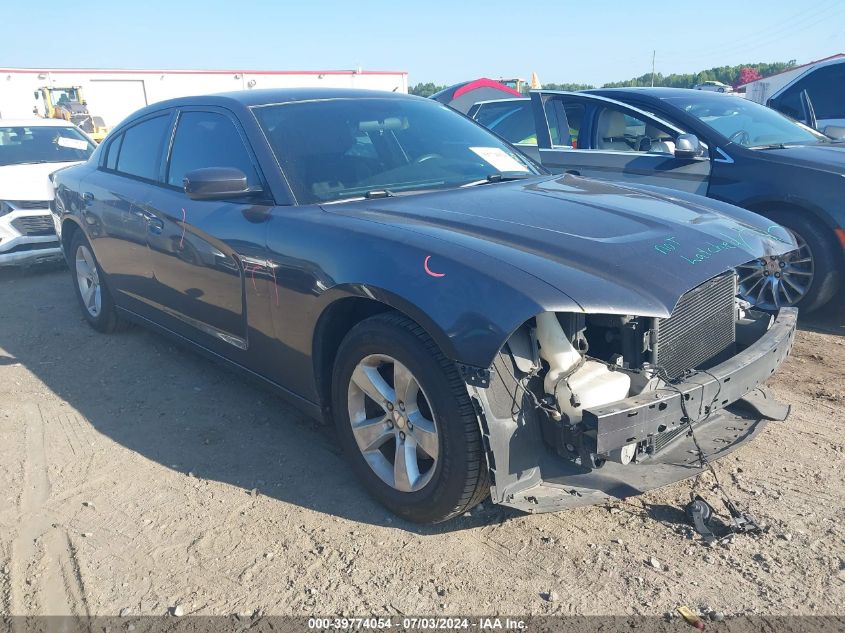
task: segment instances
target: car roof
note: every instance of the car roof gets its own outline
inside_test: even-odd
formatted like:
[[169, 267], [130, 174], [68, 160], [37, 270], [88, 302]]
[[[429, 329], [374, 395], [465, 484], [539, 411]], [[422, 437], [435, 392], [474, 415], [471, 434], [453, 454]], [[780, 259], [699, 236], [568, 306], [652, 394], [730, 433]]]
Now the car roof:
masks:
[[725, 93], [711, 92], [685, 88], [657, 87], [625, 87], [621, 88], [611, 88], [591, 89], [583, 92], [602, 95], [612, 98], [621, 95], [637, 96], [660, 100], [672, 98], [685, 97], [694, 97], [702, 100], [709, 99], [744, 98], [734, 93]]
[[28, 119], [0, 119], [0, 126], [17, 127], [76, 127], [73, 123], [60, 119], [36, 118], [32, 118]]
[[114, 129], [119, 129], [147, 114], [173, 107], [200, 106], [216, 106], [236, 110], [258, 106], [319, 100], [345, 99], [386, 98], [430, 101], [432, 100], [403, 93], [372, 90], [337, 88], [303, 87], [305, 88], [259, 89], [181, 97], [153, 103], [132, 113]]
[[236, 91], [203, 95], [180, 97], [151, 104], [148, 108], [158, 108], [200, 104], [207, 105], [219, 105], [223, 106], [236, 104], [248, 107], [277, 104], [299, 101], [366, 98], [395, 98], [418, 99], [422, 98], [403, 93], [358, 89], [330, 88], [287, 88], [285, 89], [261, 89]]

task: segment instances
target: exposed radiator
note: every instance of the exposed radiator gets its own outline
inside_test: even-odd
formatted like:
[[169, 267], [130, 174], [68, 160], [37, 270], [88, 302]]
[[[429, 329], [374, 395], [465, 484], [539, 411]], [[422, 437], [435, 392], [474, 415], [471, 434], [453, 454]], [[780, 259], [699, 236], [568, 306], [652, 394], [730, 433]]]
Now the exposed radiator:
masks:
[[12, 226], [23, 235], [28, 236], [44, 236], [55, 235], [55, 227], [51, 215], [45, 213], [44, 215], [28, 216], [24, 216], [17, 218], [11, 222]]
[[735, 305], [736, 285], [734, 272], [728, 272], [706, 282], [684, 294], [669, 318], [657, 319], [655, 363], [664, 369], [670, 378], [677, 378], [687, 370], [715, 365], [735, 353]]

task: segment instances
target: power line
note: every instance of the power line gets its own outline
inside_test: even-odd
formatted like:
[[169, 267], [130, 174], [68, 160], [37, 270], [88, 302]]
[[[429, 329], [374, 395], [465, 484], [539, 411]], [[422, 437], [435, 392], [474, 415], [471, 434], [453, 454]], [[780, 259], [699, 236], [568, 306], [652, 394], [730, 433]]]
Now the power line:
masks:
[[809, 12], [802, 11], [768, 27], [757, 30], [755, 34], [730, 45], [716, 49], [710, 48], [691, 51], [677, 50], [673, 54], [682, 55], [686, 59], [697, 59], [754, 50], [775, 41], [791, 31], [804, 30], [840, 14], [845, 8], [839, 0], [834, 0]]

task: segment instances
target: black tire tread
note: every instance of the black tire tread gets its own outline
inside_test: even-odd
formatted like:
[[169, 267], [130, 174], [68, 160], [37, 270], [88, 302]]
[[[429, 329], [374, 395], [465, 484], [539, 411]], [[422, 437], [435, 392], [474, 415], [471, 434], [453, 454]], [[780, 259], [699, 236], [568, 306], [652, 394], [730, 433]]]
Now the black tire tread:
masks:
[[462, 496], [449, 514], [437, 522], [443, 522], [460, 515], [482, 502], [489, 493], [489, 472], [481, 439], [479, 424], [474, 408], [467, 393], [465, 383], [461, 378], [455, 363], [446, 358], [436, 343], [426, 331], [413, 320], [398, 312], [390, 312], [372, 317], [386, 324], [391, 324], [405, 329], [419, 340], [442, 369], [449, 383], [452, 392], [458, 404], [468, 446], [467, 457], [470, 462], [470, 467]]
[[[436, 519], [425, 522], [434, 523], [441, 523], [463, 514], [483, 501], [489, 494], [489, 472], [481, 438], [481, 433], [477, 417], [464, 382], [461, 378], [456, 365], [446, 357], [431, 336], [417, 323], [402, 313], [391, 311], [373, 316], [359, 323], [356, 328], [366, 323], [378, 323], [386, 327], [403, 329], [419, 341], [441, 370], [457, 405], [457, 411], [462, 424], [466, 442], [467, 471], [461, 495], [450, 510]], [[449, 461], [444, 461], [442, 477], [449, 477]]]

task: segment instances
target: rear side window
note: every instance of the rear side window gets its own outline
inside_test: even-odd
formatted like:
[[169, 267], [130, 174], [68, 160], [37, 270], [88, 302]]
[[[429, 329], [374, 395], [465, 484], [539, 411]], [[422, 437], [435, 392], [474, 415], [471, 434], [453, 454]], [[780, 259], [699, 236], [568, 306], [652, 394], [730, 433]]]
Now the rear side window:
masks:
[[[120, 173], [149, 180], [157, 180], [161, 155], [166, 132], [170, 129], [170, 115], [165, 115], [149, 119], [131, 127], [124, 132], [114, 169]], [[111, 163], [111, 154], [115, 145], [114, 141], [110, 147], [108, 159]]]
[[527, 99], [525, 100], [496, 102], [484, 104], [480, 106], [475, 116], [475, 120], [511, 143], [536, 145], [537, 141], [531, 102]]
[[167, 180], [168, 184], [182, 188], [185, 174], [196, 169], [212, 167], [224, 167], [237, 168], [247, 176], [247, 182], [250, 186], [259, 184], [259, 179], [249, 154], [239, 133], [233, 122], [226, 116], [213, 112], [184, 112], [180, 116], [172, 149]]

